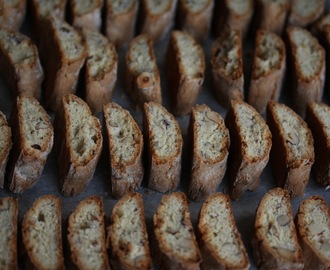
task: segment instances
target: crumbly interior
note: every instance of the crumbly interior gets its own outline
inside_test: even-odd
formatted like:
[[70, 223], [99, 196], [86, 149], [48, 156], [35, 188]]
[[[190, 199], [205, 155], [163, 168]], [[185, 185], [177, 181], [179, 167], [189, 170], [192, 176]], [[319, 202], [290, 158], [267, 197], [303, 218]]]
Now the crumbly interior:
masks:
[[198, 12], [204, 9], [206, 5], [209, 1], [210, 0], [185, 0], [185, 5], [193, 12]]
[[171, 6], [173, 1], [176, 1], [174, 0], [146, 0], [146, 4], [150, 13], [154, 15], [162, 14], [163, 13], [168, 10], [169, 6]]
[[324, 5], [324, 1], [322, 0], [312, 0], [314, 1], [308, 0], [293, 0], [292, 3], [292, 12], [302, 17], [307, 17], [314, 13], [320, 6], [320, 5]]
[[0, 114], [0, 152], [0, 159], [5, 154], [5, 150], [8, 146], [10, 144], [11, 138], [11, 132], [4, 115]]
[[244, 14], [253, 8], [253, 1], [251, 0], [226, 0], [228, 7], [231, 11], [240, 15]]
[[74, 9], [77, 15], [84, 15], [94, 11], [95, 9], [100, 8], [101, 8], [102, 5], [102, 1], [98, 0], [72, 0], [74, 7]]
[[315, 103], [313, 105], [313, 109], [317, 116], [323, 124], [323, 129], [328, 138], [330, 138], [330, 109], [328, 106]]
[[136, 1], [137, 0], [106, 0], [111, 7], [112, 11], [116, 13], [124, 13], [131, 9], [131, 8]]
[[38, 7], [39, 12], [42, 17], [46, 17], [46, 16], [51, 14], [60, 7], [62, 6], [62, 4], [63, 0], [33, 0], [33, 1]]

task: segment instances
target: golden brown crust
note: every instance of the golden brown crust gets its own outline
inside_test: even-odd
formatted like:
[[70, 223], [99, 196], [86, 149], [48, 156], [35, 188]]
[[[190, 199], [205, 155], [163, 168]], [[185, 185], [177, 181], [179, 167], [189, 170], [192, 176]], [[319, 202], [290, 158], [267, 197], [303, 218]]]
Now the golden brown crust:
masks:
[[3, 137], [3, 138], [1, 142], [3, 148], [2, 153], [2, 155], [0, 155], [0, 188], [3, 188], [5, 179], [6, 166], [9, 158], [9, 154], [12, 147], [12, 138], [11, 129], [8, 125], [6, 118], [6, 117], [0, 110], [0, 128], [4, 130], [2, 131], [8, 135], [9, 136]]
[[18, 32], [24, 20], [26, 12], [26, 0], [19, 0], [13, 5], [10, 4], [11, 1], [2, 1], [0, 4], [0, 24], [2, 28], [5, 28], [10, 29]]

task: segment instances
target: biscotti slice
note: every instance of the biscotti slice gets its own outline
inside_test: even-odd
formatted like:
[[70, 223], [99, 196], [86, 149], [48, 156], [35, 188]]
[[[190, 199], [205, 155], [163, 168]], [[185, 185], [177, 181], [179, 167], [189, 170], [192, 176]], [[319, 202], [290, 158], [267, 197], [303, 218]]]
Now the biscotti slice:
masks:
[[307, 108], [306, 121], [308, 125], [312, 132], [314, 140], [315, 158], [315, 162], [312, 168], [315, 179], [317, 182], [325, 186], [330, 186], [330, 108], [327, 104], [313, 102], [308, 104]]
[[164, 107], [157, 103], [151, 102], [144, 104], [143, 119], [143, 130], [147, 155], [148, 165], [147, 170], [148, 176], [148, 187], [155, 190], [162, 192], [172, 191], [178, 187], [180, 181], [181, 167], [181, 160], [183, 141], [180, 128], [177, 121], [175, 119]]
[[35, 201], [29, 210], [25, 214], [22, 223], [22, 239], [24, 250], [23, 258], [25, 266], [25, 269], [55, 269], [64, 269], [64, 260], [62, 248], [61, 208], [61, 199], [53, 195], [44, 195]]
[[8, 160], [9, 154], [12, 147], [12, 138], [11, 129], [8, 125], [6, 118], [6, 117], [1, 111], [0, 114], [0, 188], [3, 188], [4, 186], [5, 175], [6, 167]]
[[205, 65], [204, 53], [201, 47], [190, 34], [179, 31], [172, 31], [171, 38], [168, 47], [166, 58], [167, 63], [168, 83], [171, 96], [173, 114], [178, 115], [184, 115], [190, 113], [192, 106], [195, 105], [197, 99], [200, 93], [204, 79]]
[[106, 246], [106, 242], [104, 218], [103, 202], [102, 197], [92, 196], [82, 200], [71, 214], [70, 214], [68, 222], [68, 233], [67, 237], [70, 256], [71, 261], [77, 269], [86, 270], [102, 269], [106, 270], [110, 269]]
[[17, 254], [17, 242], [18, 236], [17, 238], [18, 215], [18, 199], [11, 197], [4, 197], [0, 199], [0, 268], [6, 270], [14, 270], [18, 269]]
[[154, 224], [154, 241], [155, 261], [160, 269], [184, 269], [197, 270], [202, 259], [190, 219], [187, 199], [184, 193], [180, 192], [176, 192], [168, 195], [164, 195], [153, 218]]
[[17, 98], [12, 111], [10, 119], [10, 123], [12, 130], [13, 149], [8, 162], [8, 178], [9, 188], [12, 192], [21, 193], [35, 185], [39, 179], [41, 175], [49, 153], [51, 152], [53, 145], [54, 132], [50, 117], [37, 100], [31, 97], [27, 97], [23, 95], [19, 95]]
[[275, 188], [266, 193], [260, 202], [256, 212], [255, 225], [255, 230], [252, 242], [254, 260], [258, 269], [275, 269], [302, 269], [304, 265], [303, 260], [302, 251], [299, 245], [296, 231], [293, 219], [290, 201], [290, 195], [288, 191], [280, 188]]
[[17, 31], [19, 30], [24, 20], [26, 12], [26, 0], [7, 0], [5, 1], [1, 1], [0, 6], [0, 22], [1, 28], [5, 28]]
[[200, 211], [198, 221], [198, 236], [199, 244], [203, 258], [201, 265], [201, 269], [226, 269], [245, 270], [249, 269], [250, 265], [247, 253], [236, 225], [230, 202], [229, 196], [219, 193], [208, 196]]
[[152, 101], [162, 104], [162, 100], [160, 82], [160, 77], [159, 70], [157, 65], [153, 47], [153, 43], [151, 39], [146, 35], [139, 35], [130, 42], [128, 50], [126, 56], [126, 79], [127, 87], [130, 93], [132, 100], [136, 104], [141, 108], [143, 108], [143, 103]]
[[211, 60], [213, 84], [215, 94], [218, 100], [225, 108], [229, 108], [231, 100], [238, 99], [243, 100], [244, 96], [244, 84], [243, 61], [242, 47], [241, 32], [238, 30], [230, 30], [228, 29], [222, 33], [220, 37], [214, 41], [211, 51]]
[[233, 100], [225, 120], [230, 133], [230, 148], [229, 163], [230, 185], [229, 189], [231, 197], [235, 200], [239, 199], [246, 190], [255, 191], [260, 183], [260, 175], [267, 164], [269, 159], [269, 155], [272, 144], [272, 135], [266, 123], [259, 113], [250, 105], [240, 100]]
[[118, 198], [122, 197], [128, 193], [134, 191], [140, 187], [144, 174], [144, 170], [142, 158], [143, 146], [143, 137], [139, 127], [129, 112], [117, 104], [115, 103], [109, 103], [103, 107], [103, 115], [104, 125], [106, 129], [106, 136], [107, 150], [109, 154], [111, 175], [111, 193], [113, 197]]
[[194, 200], [199, 201], [203, 200], [210, 194], [216, 192], [217, 189], [223, 178], [227, 168], [227, 161], [230, 143], [229, 132], [225, 125], [224, 121], [219, 113], [212, 111], [207, 105], [198, 105], [192, 108], [190, 119], [189, 133], [191, 137], [192, 158], [191, 167], [191, 172], [189, 188], [189, 197]]
[[61, 191], [64, 196], [71, 196], [76, 195], [82, 192], [93, 178], [94, 172], [102, 150], [102, 145], [103, 141], [100, 122], [97, 118], [93, 116], [87, 104], [80, 98], [71, 94], [64, 95], [55, 116], [54, 126], [55, 130], [55, 146], [57, 154]]
[[324, 27], [330, 25], [330, 11], [323, 16], [314, 24], [313, 25], [311, 31], [313, 34], [319, 38], [323, 38], [324, 30], [325, 32]]
[[314, 1], [306, 0], [292, 0], [291, 5], [290, 13], [288, 19], [288, 24], [297, 26], [301, 27], [305, 27], [308, 26], [317, 20], [323, 13], [325, 9], [325, 0], [312, 0]]
[[153, 269], [152, 262], [150, 254], [148, 236], [145, 221], [143, 202], [142, 195], [138, 193], [130, 193], [117, 202], [112, 211], [110, 223], [107, 232], [107, 237], [108, 247], [110, 251], [112, 269], [132, 269], [149, 270]]
[[318, 196], [310, 196], [300, 204], [296, 218], [296, 226], [299, 240], [302, 248], [305, 265], [305, 269], [313, 269], [318, 270], [330, 268], [330, 241], [329, 243], [330, 235], [330, 210], [325, 200]]
[[41, 87], [44, 77], [43, 69], [40, 63], [37, 47], [33, 43], [28, 37], [18, 32], [6, 29], [0, 29], [0, 72], [11, 90], [17, 95], [21, 93], [39, 99], [40, 97]]
[[312, 134], [307, 125], [293, 110], [283, 104], [281, 104], [270, 101], [267, 108], [267, 121], [273, 137], [273, 146], [271, 152], [271, 163], [273, 168], [274, 176], [278, 186], [282, 187], [288, 190], [291, 196], [298, 196], [302, 195], [308, 182], [311, 169], [314, 162], [314, 150]]
[[102, 110], [102, 106], [110, 102], [117, 79], [118, 60], [115, 47], [101, 34], [97, 32], [85, 29], [83, 33], [86, 45], [87, 53], [87, 57], [85, 67], [85, 99], [90, 108], [93, 113], [97, 113]]
[[64, 19], [65, 15], [65, 9], [67, 4], [67, 0], [32, 0], [30, 1], [31, 11], [33, 16], [32, 16], [35, 21], [37, 27], [39, 27], [39, 23], [45, 18], [50, 15], [51, 15], [60, 19]]
[[285, 47], [284, 43], [280, 37], [273, 33], [259, 30], [256, 35], [254, 58], [252, 70], [252, 75], [248, 97], [248, 101], [260, 114], [264, 114], [266, 110], [267, 104], [270, 100], [278, 101], [280, 94], [285, 73], [286, 55]]
[[291, 77], [293, 88], [292, 87], [293, 104], [295, 111], [303, 117], [305, 116], [306, 108], [308, 102], [320, 102], [322, 98], [325, 78], [325, 52], [322, 46], [319, 44], [317, 39], [311, 35], [311, 33], [304, 29], [292, 26], [287, 28], [287, 34], [290, 45], [292, 75]]

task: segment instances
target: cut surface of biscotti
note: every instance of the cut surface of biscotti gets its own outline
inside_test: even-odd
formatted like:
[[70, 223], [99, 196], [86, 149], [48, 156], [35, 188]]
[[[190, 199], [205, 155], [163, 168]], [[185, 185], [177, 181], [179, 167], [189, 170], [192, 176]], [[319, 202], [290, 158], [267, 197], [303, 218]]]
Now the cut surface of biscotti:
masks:
[[9, 154], [12, 147], [12, 138], [11, 129], [8, 125], [6, 118], [6, 117], [1, 111], [0, 114], [0, 163], [0, 188], [4, 188], [4, 179], [6, 167], [8, 160]]
[[303, 263], [302, 251], [299, 245], [296, 231], [293, 219], [290, 201], [290, 196], [288, 191], [280, 188], [275, 188], [270, 191], [264, 196], [260, 202], [256, 212], [255, 229], [255, 234], [252, 243], [255, 263], [259, 269], [302, 269], [304, 264]]
[[289, 24], [298, 26], [305, 27], [311, 24], [317, 20], [323, 13], [325, 8], [325, 1], [323, 0], [315, 0], [311, 1], [307, 0], [292, 0], [290, 14], [288, 20]]
[[152, 102], [144, 104], [143, 118], [145, 145], [147, 149], [149, 178], [148, 187], [161, 192], [165, 192], [173, 190], [178, 187], [180, 181], [181, 167], [181, 159], [183, 142], [180, 128], [177, 121], [175, 119], [164, 107], [159, 104]]
[[154, 221], [154, 226], [156, 258], [156, 262], [161, 269], [199, 269], [199, 264], [201, 261], [201, 256], [191, 222], [186, 196], [181, 192], [177, 192], [168, 195], [164, 195], [153, 219]]
[[31, 8], [34, 13], [35, 18], [37, 23], [39, 22], [40, 24], [41, 20], [41, 19], [45, 18], [49, 15], [51, 15], [57, 17], [61, 19], [64, 19], [65, 11], [67, 0], [31, 0]]
[[116, 103], [109, 103], [103, 107], [103, 118], [105, 123], [110, 160], [111, 176], [111, 194], [116, 198], [123, 197], [126, 193], [135, 191], [140, 185], [144, 174], [144, 170], [142, 158], [143, 146], [143, 136], [137, 124], [131, 114]]
[[218, 193], [209, 196], [204, 203], [199, 214], [198, 227], [198, 233], [201, 250], [203, 256], [202, 269], [249, 269], [250, 266], [247, 254], [239, 232], [237, 228], [230, 204], [230, 200], [228, 196], [223, 194]]
[[25, 214], [22, 223], [22, 240], [24, 247], [24, 258], [26, 264], [36, 269], [64, 269], [64, 261], [62, 247], [61, 210], [61, 200], [57, 197], [53, 195], [44, 195], [35, 201], [29, 210]]
[[152, 270], [152, 262], [150, 254], [148, 238], [145, 220], [142, 195], [137, 193], [130, 193], [117, 202], [114, 208], [113, 208], [109, 227], [108, 228], [108, 248], [110, 249], [112, 265], [114, 269], [139, 269]]
[[2, 1], [0, 4], [0, 11], [1, 9], [0, 18], [0, 24], [2, 28], [13, 29], [11, 30], [17, 31], [19, 30], [24, 20], [26, 12], [26, 0], [5, 0], [7, 1]]
[[17, 254], [17, 242], [18, 236], [17, 238], [18, 215], [18, 199], [11, 197], [4, 197], [0, 199], [0, 269], [18, 269]]
[[189, 131], [192, 137], [192, 143], [193, 153], [192, 157], [191, 178], [189, 188], [189, 197], [197, 201], [205, 199], [209, 194], [214, 193], [223, 179], [227, 166], [227, 161], [230, 143], [229, 132], [225, 125], [224, 121], [219, 113], [212, 111], [207, 105], [198, 105], [192, 108]]
[[238, 199], [245, 191], [249, 190], [253, 191], [257, 189], [260, 181], [260, 176], [269, 159], [269, 155], [272, 144], [272, 135], [267, 125], [261, 116], [253, 107], [242, 101], [238, 100], [233, 100], [226, 118], [226, 126], [228, 127], [230, 134], [230, 141], [231, 141], [229, 161], [230, 183], [230, 194], [233, 199]]
[[80, 202], [73, 212], [70, 214], [68, 222], [68, 233], [67, 237], [71, 261], [78, 269], [86, 270], [91, 269], [110, 269], [109, 264], [106, 247], [104, 217], [103, 202], [101, 197], [92, 196], [87, 198]]

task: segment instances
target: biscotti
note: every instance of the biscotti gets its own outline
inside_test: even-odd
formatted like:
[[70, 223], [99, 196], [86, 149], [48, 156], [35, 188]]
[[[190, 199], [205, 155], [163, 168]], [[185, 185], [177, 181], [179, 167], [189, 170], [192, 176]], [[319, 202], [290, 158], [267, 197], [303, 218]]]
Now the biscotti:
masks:
[[305, 265], [305, 269], [313, 269], [318, 270], [330, 268], [330, 246], [329, 242], [330, 230], [330, 211], [328, 206], [324, 199], [318, 196], [311, 196], [306, 199], [300, 204], [296, 218], [296, 226], [299, 240], [302, 248]]
[[226, 171], [230, 143], [229, 132], [225, 125], [224, 121], [219, 113], [212, 111], [207, 105], [198, 105], [193, 107], [190, 118], [189, 133], [191, 137], [191, 142], [192, 154], [191, 171], [189, 189], [189, 197], [194, 200], [199, 201], [203, 200], [210, 194], [216, 192], [217, 189], [223, 178]]
[[149, 270], [153, 269], [152, 262], [150, 254], [148, 236], [145, 221], [143, 202], [142, 195], [138, 193], [130, 193], [117, 202], [112, 211], [110, 223], [107, 232], [108, 232], [107, 237], [108, 247], [110, 251], [110, 258], [112, 266], [112, 269], [132, 269]]
[[157, 65], [153, 47], [153, 43], [151, 39], [146, 35], [139, 35], [130, 42], [128, 50], [126, 54], [126, 78], [127, 88], [132, 99], [135, 104], [142, 108], [144, 103], [152, 101], [162, 104], [162, 101], [159, 70]]
[[235, 200], [239, 199], [246, 190], [255, 191], [260, 183], [260, 176], [268, 161], [272, 143], [272, 135], [266, 123], [259, 113], [251, 106], [240, 100], [232, 100], [230, 108], [226, 116], [225, 121], [230, 133], [230, 148], [229, 163], [230, 185], [229, 189], [231, 197]]
[[190, 34], [179, 31], [173, 31], [170, 40], [167, 51], [166, 59], [168, 78], [168, 84], [171, 97], [171, 104], [174, 115], [184, 115], [190, 113], [192, 106], [195, 105], [197, 99], [200, 93], [204, 79], [205, 65], [204, 54], [201, 47]]
[[24, 20], [26, 12], [26, 0], [10, 0], [8, 1], [1, 1], [0, 6], [0, 22], [1, 28], [3, 28], [10, 29], [18, 32]]
[[291, 196], [298, 196], [302, 195], [308, 182], [311, 169], [314, 162], [314, 150], [312, 134], [307, 125], [292, 109], [284, 105], [270, 101], [267, 108], [267, 122], [272, 133], [273, 139], [273, 146], [271, 152], [271, 164], [273, 169], [274, 177], [278, 186], [282, 187], [288, 190]]
[[183, 141], [180, 128], [177, 121], [175, 119], [164, 107], [156, 103], [151, 102], [144, 104], [143, 119], [143, 130], [147, 155], [147, 169], [148, 187], [160, 192], [167, 192], [175, 189], [179, 186], [181, 171], [181, 160]]
[[112, 44], [108, 42], [107, 38], [98, 32], [85, 29], [83, 30], [83, 34], [86, 45], [87, 53], [87, 57], [85, 65], [85, 99], [90, 108], [93, 113], [97, 113], [102, 110], [102, 106], [110, 102], [117, 79], [118, 60], [116, 50]]
[[260, 114], [264, 114], [266, 110], [267, 104], [270, 100], [278, 101], [280, 94], [285, 73], [286, 55], [285, 47], [284, 43], [280, 37], [273, 33], [259, 30], [256, 35], [254, 58], [252, 70], [252, 75], [248, 97], [248, 101]]
[[323, 28], [325, 27], [329, 25], [330, 25], [330, 12], [328, 12], [317, 21], [312, 27], [311, 32], [317, 37], [322, 39], [324, 34], [325, 29]]
[[325, 0], [312, 0], [314, 1], [306, 0], [292, 0], [290, 12], [288, 19], [288, 24], [297, 26], [301, 27], [305, 27], [308, 26], [314, 22], [323, 14], [325, 7]]
[[12, 138], [11, 129], [8, 125], [6, 118], [6, 117], [1, 111], [0, 114], [0, 188], [2, 189], [4, 186], [5, 175], [6, 167], [8, 160], [9, 154], [12, 147]]
[[17, 254], [17, 243], [18, 235], [17, 231], [18, 221], [18, 199], [11, 197], [4, 197], [0, 199], [0, 268], [3, 269], [14, 270], [18, 269]]
[[214, 92], [218, 100], [225, 108], [229, 108], [231, 100], [238, 99], [243, 100], [244, 96], [244, 81], [243, 64], [242, 45], [241, 32], [238, 30], [228, 30], [223, 32], [219, 38], [214, 41], [211, 51], [211, 57], [212, 75]]
[[231, 206], [229, 196], [218, 193], [209, 196], [204, 203], [201, 209], [198, 220], [198, 233], [199, 243], [203, 259], [201, 266], [202, 269], [224, 269], [247, 270], [250, 266], [248, 256], [235, 222]]
[[53, 128], [50, 117], [35, 98], [19, 95], [14, 103], [14, 106], [11, 114], [10, 121], [12, 132], [13, 147], [8, 164], [8, 179], [9, 188], [12, 192], [21, 193], [35, 185], [40, 178], [48, 156], [52, 149], [54, 136]]
[[41, 23], [43, 19], [50, 15], [58, 18], [64, 20], [65, 14], [65, 9], [67, 4], [67, 0], [46, 0], [48, 1], [42, 0], [31, 0], [31, 11], [37, 27], [39, 27], [38, 23]]
[[57, 154], [61, 191], [64, 196], [72, 196], [81, 193], [89, 183], [92, 178], [101, 153], [103, 140], [101, 130], [101, 126], [99, 120], [93, 116], [87, 104], [75, 95], [69, 94], [63, 97], [58, 110], [55, 115], [54, 125], [55, 131], [55, 146]]
[[288, 191], [280, 188], [275, 188], [266, 193], [260, 202], [256, 212], [255, 225], [255, 230], [252, 242], [254, 260], [258, 269], [275, 269], [303, 269], [304, 264], [303, 260], [302, 251], [299, 245], [296, 230], [293, 219], [290, 201], [290, 195]]
[[153, 218], [154, 224], [154, 257], [159, 269], [184, 269], [197, 270], [202, 259], [190, 219], [188, 204], [185, 194], [181, 192], [177, 192], [168, 195], [164, 195]]
[[70, 261], [76, 269], [87, 270], [102, 269], [106, 270], [110, 269], [106, 246], [104, 217], [103, 202], [102, 197], [93, 196], [85, 199], [78, 204], [74, 211], [70, 214], [68, 222], [68, 233], [67, 238], [70, 257]]
[[29, 210], [25, 214], [22, 223], [22, 240], [24, 252], [23, 251], [24, 269], [59, 269], [57, 270], [64, 269], [64, 260], [62, 248], [61, 208], [61, 200], [57, 197], [53, 195], [44, 195], [35, 201]]
[[103, 115], [104, 125], [106, 129], [106, 137], [107, 151], [109, 154], [111, 173], [111, 193], [113, 197], [118, 198], [122, 197], [126, 194], [134, 191], [140, 187], [144, 174], [144, 169], [142, 157], [143, 147], [143, 137], [139, 127], [129, 112], [117, 104], [115, 103], [109, 103], [103, 107]]
[[0, 72], [11, 90], [17, 95], [21, 93], [39, 99], [40, 97], [41, 87], [44, 77], [43, 69], [40, 63], [37, 47], [33, 43], [28, 37], [18, 32], [5, 29], [0, 29]]
[[319, 183], [325, 186], [330, 186], [330, 107], [325, 104], [317, 103], [313, 102], [308, 104], [307, 108], [306, 121], [308, 125], [312, 132], [314, 140], [315, 158], [315, 162], [312, 168], [315, 180]]

